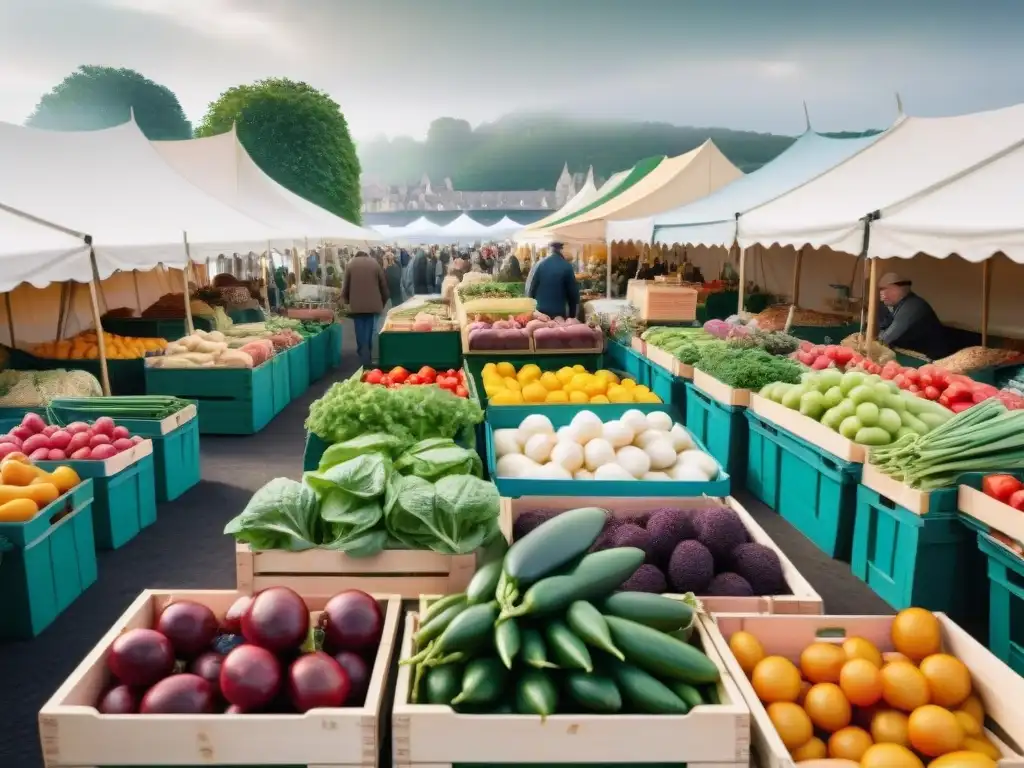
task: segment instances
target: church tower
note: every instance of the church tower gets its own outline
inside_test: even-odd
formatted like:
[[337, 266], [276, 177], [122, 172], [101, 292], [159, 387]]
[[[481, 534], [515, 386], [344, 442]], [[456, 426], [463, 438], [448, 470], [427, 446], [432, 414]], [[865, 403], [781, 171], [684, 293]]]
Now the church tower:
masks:
[[556, 206], [561, 207], [576, 194], [575, 182], [573, 176], [569, 171], [567, 163], [565, 163], [563, 170], [556, 184], [555, 192]]

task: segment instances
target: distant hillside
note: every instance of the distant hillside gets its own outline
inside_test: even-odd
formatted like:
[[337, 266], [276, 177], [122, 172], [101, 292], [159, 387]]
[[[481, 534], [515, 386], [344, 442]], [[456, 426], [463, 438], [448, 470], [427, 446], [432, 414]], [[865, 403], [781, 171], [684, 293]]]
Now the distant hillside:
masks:
[[573, 172], [583, 172], [591, 165], [602, 179], [651, 155], [678, 155], [696, 147], [710, 137], [739, 168], [749, 173], [774, 158], [794, 141], [793, 137], [717, 128], [697, 128], [645, 122], [584, 120], [548, 115], [509, 115], [473, 129], [466, 120], [445, 117], [434, 120], [423, 143], [407, 137], [362, 142], [358, 148], [364, 179], [393, 184], [416, 183], [426, 172], [436, 185], [449, 176], [457, 190], [523, 190], [552, 189], [565, 162]]

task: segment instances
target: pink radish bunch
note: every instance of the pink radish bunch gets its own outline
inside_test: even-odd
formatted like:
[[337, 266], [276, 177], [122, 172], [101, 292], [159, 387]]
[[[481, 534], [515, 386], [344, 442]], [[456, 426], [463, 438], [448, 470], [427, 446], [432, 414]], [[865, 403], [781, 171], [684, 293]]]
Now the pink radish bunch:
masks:
[[68, 460], [104, 460], [130, 449], [143, 440], [140, 436], [132, 436], [127, 428], [116, 425], [111, 417], [100, 417], [91, 425], [85, 422], [73, 422], [65, 426], [48, 425], [40, 415], [30, 412], [25, 415], [20, 425], [12, 429], [8, 434], [0, 436], [0, 460], [13, 452], [20, 452], [35, 460], [63, 461]]

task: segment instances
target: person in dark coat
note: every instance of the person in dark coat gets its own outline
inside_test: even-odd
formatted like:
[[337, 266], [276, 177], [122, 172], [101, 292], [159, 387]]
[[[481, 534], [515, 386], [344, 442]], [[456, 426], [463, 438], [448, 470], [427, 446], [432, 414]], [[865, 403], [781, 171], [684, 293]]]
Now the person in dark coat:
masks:
[[[413, 259], [413, 272], [414, 294], [418, 295], [431, 293], [430, 284], [428, 281], [428, 258], [426, 252], [422, 249], [418, 249]], [[429, 279], [433, 279], [431, 274]]]
[[940, 359], [951, 353], [945, 329], [929, 303], [911, 290], [912, 282], [894, 273], [886, 273], [879, 281], [880, 299], [886, 308], [879, 312], [878, 323], [878, 341], [891, 348], [898, 347], [920, 353], [932, 360]]
[[575, 317], [578, 311], [580, 298], [578, 285], [573, 267], [565, 258], [562, 252], [563, 244], [558, 241], [550, 244], [550, 254], [536, 265], [533, 271], [527, 292], [529, 297], [536, 300], [538, 311], [551, 317]]
[[372, 351], [377, 318], [382, 312], [390, 296], [386, 278], [382, 267], [364, 251], [358, 251], [346, 268], [342, 288], [342, 299], [347, 304], [354, 324], [358, 355], [362, 365], [367, 368], [372, 366]]

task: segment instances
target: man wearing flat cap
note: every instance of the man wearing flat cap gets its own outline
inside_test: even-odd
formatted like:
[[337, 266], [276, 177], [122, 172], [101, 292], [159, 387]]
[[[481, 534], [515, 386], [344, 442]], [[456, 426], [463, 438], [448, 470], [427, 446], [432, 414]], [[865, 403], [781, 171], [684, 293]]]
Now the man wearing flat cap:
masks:
[[945, 330], [935, 312], [927, 301], [912, 291], [912, 282], [895, 273], [886, 273], [879, 281], [880, 298], [885, 308], [880, 310], [878, 320], [878, 341], [892, 348], [897, 347], [917, 352], [932, 360], [940, 359], [950, 353]]
[[552, 242], [549, 247], [551, 252], [531, 270], [526, 283], [526, 292], [528, 297], [536, 300], [538, 311], [551, 317], [575, 318], [579, 305], [579, 288], [572, 265], [566, 260], [562, 252], [563, 244], [559, 242]]

